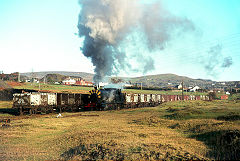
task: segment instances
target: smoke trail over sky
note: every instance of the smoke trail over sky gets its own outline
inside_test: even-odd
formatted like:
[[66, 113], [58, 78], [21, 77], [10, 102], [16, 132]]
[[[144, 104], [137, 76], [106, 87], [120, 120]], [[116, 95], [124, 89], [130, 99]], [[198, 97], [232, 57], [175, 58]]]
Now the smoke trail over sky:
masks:
[[232, 57], [228, 56], [229, 57], [225, 57], [221, 67], [223, 68], [227, 68], [231, 66], [233, 64]]
[[206, 70], [208, 76], [209, 75], [215, 77], [217, 77], [225, 68], [229, 68], [233, 63], [232, 61], [232, 57], [228, 56], [229, 57], [223, 57], [222, 50], [222, 46], [218, 44], [218, 45], [213, 46], [209, 49], [208, 53], [208, 57], [205, 58], [204, 62], [204, 66]]
[[[78, 0], [81, 7], [81, 11], [79, 15], [78, 30], [79, 28], [79, 36], [85, 38], [81, 50], [86, 57], [90, 58], [95, 68], [95, 75], [94, 80], [96, 83], [102, 80], [106, 76], [117, 75], [120, 71], [125, 70], [146, 73], [154, 69], [154, 61], [151, 54], [146, 55], [145, 52], [150, 53], [157, 50], [158, 51], [163, 50], [166, 46], [167, 42], [169, 41], [177, 35], [190, 30], [194, 30], [194, 25], [188, 19], [174, 16], [166, 10], [163, 7], [160, 1], [146, 4], [139, 0]], [[137, 52], [134, 57], [137, 60], [142, 59], [138, 64], [138, 69], [134, 68], [127, 58], [129, 53], [126, 48], [128, 48], [130, 44], [135, 47]], [[139, 51], [137, 46], [145, 46], [144, 51]]]

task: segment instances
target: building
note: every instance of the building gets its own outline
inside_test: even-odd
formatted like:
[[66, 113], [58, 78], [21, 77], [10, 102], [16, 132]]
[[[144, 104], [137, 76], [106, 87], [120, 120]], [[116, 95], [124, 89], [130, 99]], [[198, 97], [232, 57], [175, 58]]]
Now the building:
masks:
[[190, 88], [190, 92], [195, 92], [201, 89], [199, 86], [196, 86], [191, 89]]
[[76, 80], [72, 79], [70, 77], [66, 79], [61, 82], [65, 85], [75, 85], [76, 84]]
[[132, 84], [128, 84], [126, 83], [122, 86], [127, 87], [133, 87], [133, 85]]
[[221, 98], [221, 100], [228, 100], [228, 97], [230, 96], [226, 95], [222, 95]]
[[181, 85], [177, 85], [179, 86], [176, 88], [181, 89], [182, 89], [182, 84], [179, 84]]
[[93, 83], [91, 82], [85, 81], [85, 86], [93, 86]]
[[72, 78], [70, 77], [66, 79], [61, 82], [65, 85], [72, 85], [87, 86], [93, 86], [93, 83], [88, 81], [83, 80], [85, 79], [79, 78]]

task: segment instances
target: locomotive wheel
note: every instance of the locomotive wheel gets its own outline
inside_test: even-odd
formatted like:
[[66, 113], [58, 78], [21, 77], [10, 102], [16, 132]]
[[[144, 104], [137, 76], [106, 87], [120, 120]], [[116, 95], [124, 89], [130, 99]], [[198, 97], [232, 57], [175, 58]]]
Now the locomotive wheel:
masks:
[[21, 106], [18, 111], [19, 111], [19, 115], [22, 116], [23, 114], [23, 110]]
[[120, 107], [120, 109], [123, 109], [124, 108], [124, 104], [121, 104]]
[[62, 113], [63, 109], [62, 111], [62, 107], [59, 107], [59, 113]]
[[37, 108], [34, 108], [33, 110], [33, 114], [37, 114]]
[[51, 111], [50, 107], [46, 108], [48, 107], [45, 107], [46, 114], [52, 113], [51, 112]]
[[31, 116], [34, 112], [32, 108], [30, 110], [29, 108], [29, 113]]
[[46, 114], [47, 112], [45, 107], [41, 107], [41, 113]]
[[32, 115], [37, 113], [37, 108], [33, 108], [29, 109], [29, 114]]
[[49, 107], [50, 114], [51, 113], [53, 113], [54, 112], [53, 107]]
[[76, 106], [76, 112], [79, 112], [80, 111], [80, 107], [78, 106]]

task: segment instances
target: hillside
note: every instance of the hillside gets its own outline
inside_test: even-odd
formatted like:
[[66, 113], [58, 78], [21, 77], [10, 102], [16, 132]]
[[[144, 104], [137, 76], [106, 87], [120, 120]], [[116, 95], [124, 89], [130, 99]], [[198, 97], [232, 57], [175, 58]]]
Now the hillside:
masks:
[[41, 80], [42, 81], [46, 81], [48, 83], [60, 82], [67, 78], [68, 77], [60, 74], [48, 74], [44, 76]]
[[80, 77], [86, 80], [87, 81], [92, 81], [93, 79], [94, 74], [82, 72], [76, 72], [60, 71], [46, 71], [42, 72], [34, 72], [22, 73], [20, 74], [28, 77], [33, 77], [42, 79], [45, 75], [50, 74], [58, 74], [64, 76], [71, 76]]
[[201, 79], [193, 79], [188, 77], [175, 75], [176, 74], [161, 74], [157, 75], [153, 75], [145, 76], [140, 77], [132, 78], [129, 80], [133, 83], [142, 83], [144, 87], [145, 86], [163, 87], [170, 86], [174, 86], [178, 85], [183, 81], [185, 86], [195, 86], [197, 85], [203, 87], [209, 87], [214, 83], [215, 83], [214, 81]]
[[[176, 74], [159, 74], [157, 75], [151, 75], [139, 77], [132, 78], [130, 77], [120, 77], [118, 78], [125, 80], [126, 82], [130, 82], [129, 81], [133, 84], [138, 83], [142, 83], [143, 86], [157, 87], [161, 87], [174, 86], [178, 85], [183, 81], [186, 86], [193, 86], [197, 85], [204, 88], [208, 87], [209, 88], [211, 87], [213, 83], [217, 83], [215, 81], [200, 79], [193, 79], [188, 77], [175, 75]], [[71, 76], [80, 77], [86, 80], [87, 81], [93, 81], [93, 78], [94, 74], [81, 72], [75, 72], [57, 71], [47, 71], [43, 72], [38, 72], [30, 73], [32, 72], [26, 73], [21, 73], [21, 75], [32, 77], [42, 78], [48, 74], [57, 74], [61, 75], [61, 79], [65, 76]]]

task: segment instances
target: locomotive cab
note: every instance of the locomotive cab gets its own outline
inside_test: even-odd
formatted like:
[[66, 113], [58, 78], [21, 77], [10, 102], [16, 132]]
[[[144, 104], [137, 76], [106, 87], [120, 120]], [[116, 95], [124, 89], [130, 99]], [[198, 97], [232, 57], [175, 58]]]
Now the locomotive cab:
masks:
[[124, 95], [121, 91], [121, 89], [113, 88], [105, 88], [98, 90], [96, 88], [90, 92], [89, 96], [90, 102], [86, 107], [86, 108], [98, 110], [110, 110], [119, 109], [123, 107], [124, 103]]
[[100, 90], [101, 92], [101, 105], [104, 110], [110, 110], [119, 109], [123, 107], [124, 103], [124, 95], [121, 91], [121, 89], [113, 88], [105, 88]]

